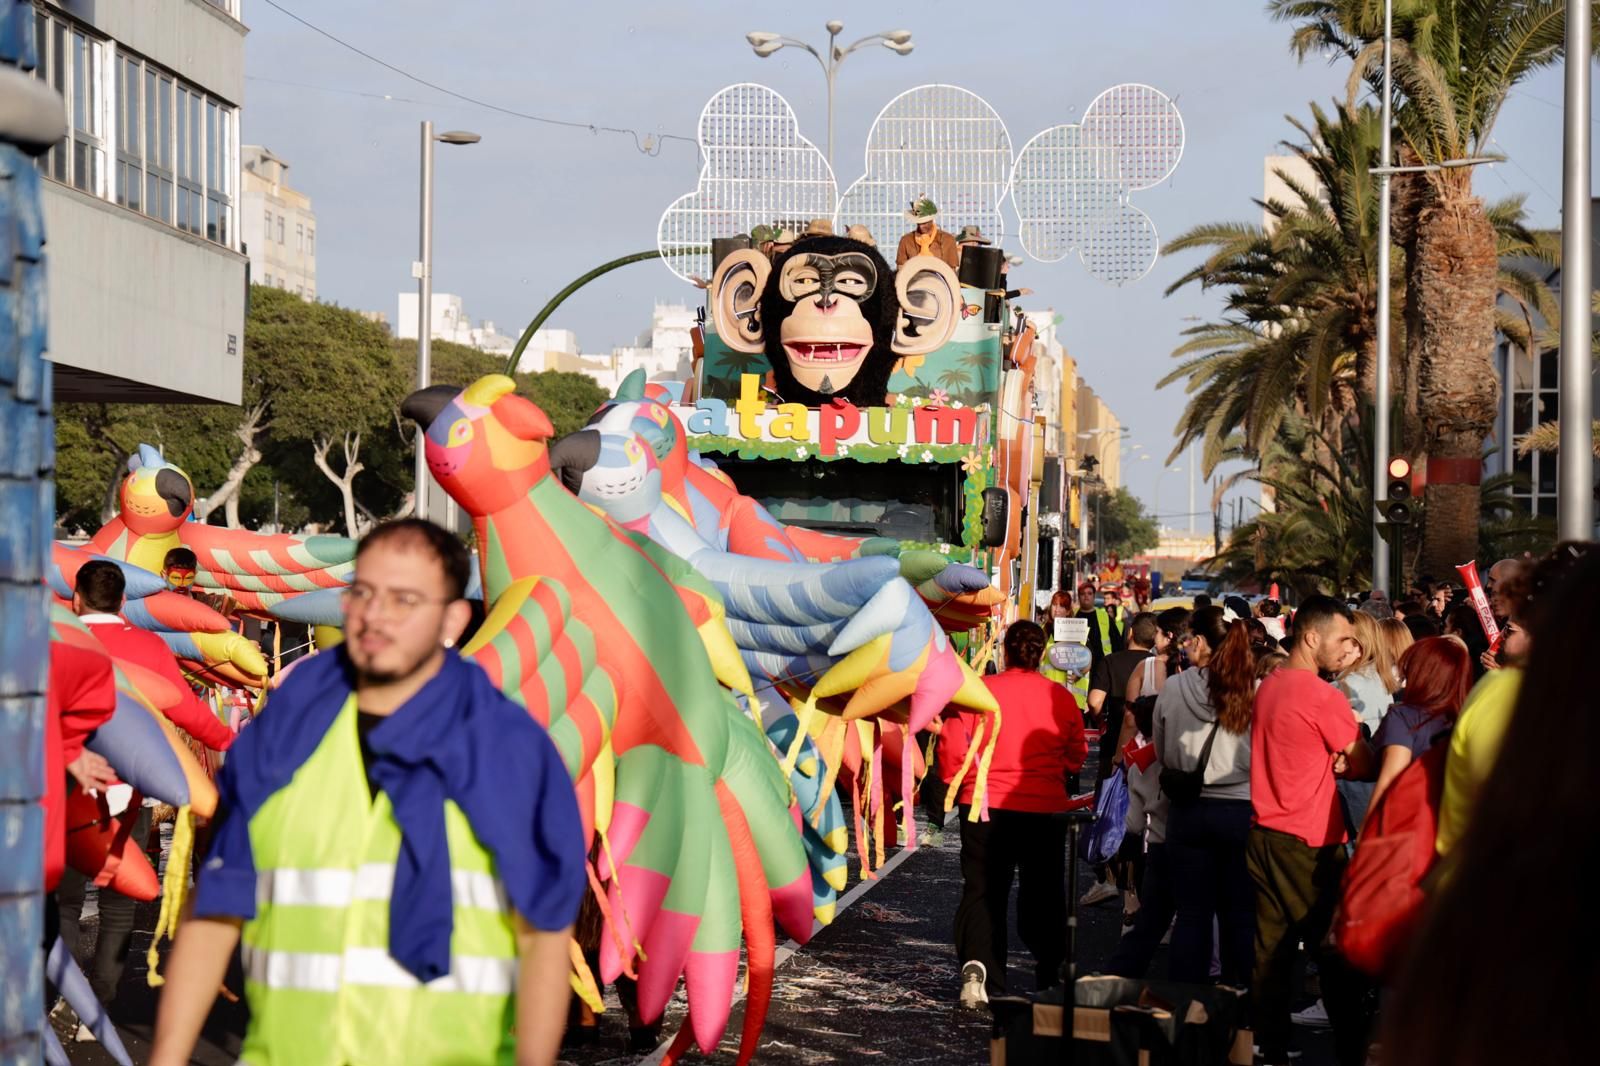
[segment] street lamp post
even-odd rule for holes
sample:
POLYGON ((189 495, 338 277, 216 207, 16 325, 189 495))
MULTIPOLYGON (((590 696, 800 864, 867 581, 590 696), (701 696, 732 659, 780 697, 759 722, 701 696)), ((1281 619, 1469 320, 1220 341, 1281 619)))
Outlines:
MULTIPOLYGON (((413 276, 418 280, 418 341, 417 386, 419 390, 430 386, 431 362, 431 327, 434 141, 456 145, 476 144, 481 138, 478 134, 466 131, 450 131, 435 135, 432 121, 424 120, 421 124, 420 223, 419 260, 413 264, 413 276)), ((418 425, 415 440, 413 515, 426 519, 428 512, 428 490, 430 477, 426 466, 425 427, 418 425)))
POLYGON ((1377 285, 1376 313, 1378 321, 1375 367, 1376 377, 1374 421, 1374 459, 1372 482, 1374 504, 1372 520, 1372 551, 1373 589, 1389 594, 1389 544, 1383 527, 1378 518, 1387 499, 1387 475, 1390 447, 1390 273, 1391 175, 1388 171, 1392 163, 1391 120, 1392 93, 1391 84, 1392 0, 1385 0, 1381 116, 1381 165, 1385 172, 1379 174, 1379 193, 1377 285))
POLYGON ((1560 355, 1559 368, 1558 533, 1566 540, 1589 540, 1594 534, 1592 423, 1591 291, 1592 287, 1590 113, 1591 1, 1568 0, 1566 5, 1564 146, 1560 355))
POLYGON ((825 27, 829 34, 826 59, 810 44, 787 36, 769 32, 754 31, 747 34, 746 39, 758 57, 765 58, 786 47, 797 47, 811 54, 819 62, 825 75, 827 88, 827 160, 831 170, 833 166, 835 81, 837 69, 848 55, 869 44, 879 43, 902 56, 910 54, 914 47, 911 32, 907 30, 892 30, 869 35, 841 49, 835 42, 844 25, 839 20, 830 20, 825 27))

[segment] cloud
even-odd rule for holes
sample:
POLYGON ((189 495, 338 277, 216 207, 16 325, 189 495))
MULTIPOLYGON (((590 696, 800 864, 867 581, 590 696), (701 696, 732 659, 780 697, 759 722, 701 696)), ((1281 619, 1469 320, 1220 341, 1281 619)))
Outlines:
POLYGON ((1122 84, 1108 89, 1093 101, 1078 124, 1054 126, 1032 137, 1019 153, 1009 189, 1020 224, 1019 236, 1025 252, 1039 261, 1056 262, 1075 250, 1092 275, 1116 285, 1138 280, 1151 269, 1159 252, 1159 236, 1152 220, 1130 202, 1130 193, 1159 184, 1175 170, 1184 148, 1184 125, 1175 103, 1158 90, 1141 84, 1122 84))
POLYGON ((710 241, 747 232, 759 224, 783 223, 799 232, 811 218, 832 218, 837 201, 836 181, 822 152, 801 134, 793 109, 781 95, 764 85, 741 83, 725 87, 710 98, 700 116, 697 136, 703 161, 696 190, 679 198, 662 214, 658 227, 658 244, 667 267, 686 281, 691 274, 706 278, 711 275, 710 241))
POLYGON ((903 216, 912 200, 926 194, 940 207, 939 227, 955 233, 964 225, 976 225, 994 239, 1002 228, 1000 206, 1006 195, 1012 167, 1011 136, 997 112, 980 96, 954 85, 930 84, 913 88, 896 97, 880 111, 867 137, 865 173, 840 198, 835 230, 856 224, 866 225, 887 255, 910 225, 903 216))

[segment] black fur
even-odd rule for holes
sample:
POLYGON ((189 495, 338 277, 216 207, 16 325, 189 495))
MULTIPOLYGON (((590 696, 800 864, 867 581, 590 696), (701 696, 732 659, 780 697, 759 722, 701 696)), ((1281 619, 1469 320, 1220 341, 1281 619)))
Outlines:
POLYGON ((775 260, 760 306, 767 358, 772 367, 777 391, 782 400, 818 408, 839 396, 860 407, 883 406, 894 367, 899 358, 892 349, 899 312, 894 270, 872 246, 843 237, 813 237, 803 239, 775 260), (878 271, 877 287, 861 304, 862 313, 872 330, 874 344, 856 375, 846 387, 830 395, 807 389, 794 378, 781 339, 781 327, 796 305, 782 296, 778 288, 782 267, 788 258, 803 251, 835 256, 849 251, 869 255, 878 271))

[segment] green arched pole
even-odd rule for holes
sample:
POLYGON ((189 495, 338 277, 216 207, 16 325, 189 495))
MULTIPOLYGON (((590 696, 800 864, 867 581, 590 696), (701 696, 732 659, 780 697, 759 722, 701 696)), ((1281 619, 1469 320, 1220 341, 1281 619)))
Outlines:
MULTIPOLYGON (((578 277, 559 292, 544 306, 523 331, 509 357, 505 370, 506 375, 513 375, 523 353, 534 334, 563 302, 583 286, 605 274, 630 264, 654 259, 660 256, 659 248, 632 254, 606 262, 578 277)), ((706 249, 687 249, 686 251, 703 251, 706 249)))

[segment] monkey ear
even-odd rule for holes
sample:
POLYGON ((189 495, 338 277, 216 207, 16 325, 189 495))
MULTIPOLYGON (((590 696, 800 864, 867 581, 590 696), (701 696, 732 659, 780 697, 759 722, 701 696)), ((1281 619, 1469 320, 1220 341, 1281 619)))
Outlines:
POLYGON ((709 286, 711 312, 718 337, 731 349, 747 355, 764 351, 764 326, 760 317, 760 304, 771 270, 771 263, 763 253, 754 249, 741 249, 727 256, 716 269, 709 286))
POLYGON ((958 313, 961 302, 961 288, 955 272, 942 260, 930 255, 918 255, 909 259, 896 272, 895 285, 899 306, 898 324, 892 348, 900 356, 927 355, 945 344, 953 334, 959 321, 958 313))

